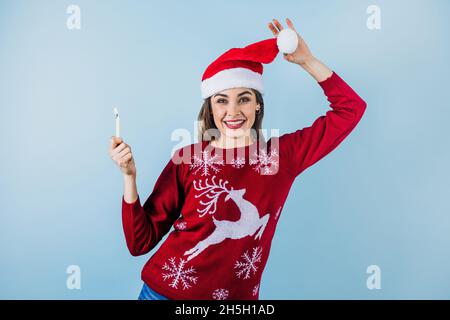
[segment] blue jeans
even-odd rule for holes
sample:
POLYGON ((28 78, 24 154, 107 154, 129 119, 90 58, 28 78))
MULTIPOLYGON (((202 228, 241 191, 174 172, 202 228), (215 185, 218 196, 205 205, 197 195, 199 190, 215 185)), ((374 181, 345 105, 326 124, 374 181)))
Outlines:
POLYGON ((139 300, 171 300, 161 295, 153 290, 148 286, 144 283, 139 296, 138 299, 139 300))

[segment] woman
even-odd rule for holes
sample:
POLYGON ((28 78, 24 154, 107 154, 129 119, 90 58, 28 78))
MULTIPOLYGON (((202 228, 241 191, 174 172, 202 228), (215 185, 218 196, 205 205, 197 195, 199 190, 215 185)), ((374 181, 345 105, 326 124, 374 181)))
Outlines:
MULTIPOLYGON (((356 126, 365 111, 366 103, 335 73, 314 57, 290 20, 286 19, 288 27, 297 33, 298 43, 294 53, 284 55, 284 59, 301 67, 309 73, 323 89, 332 109, 317 119, 311 126, 265 141, 260 132, 264 110, 262 79, 262 63, 270 63, 278 53, 276 38, 261 41, 243 48, 233 48, 222 55, 207 68, 203 76, 201 89, 204 103, 199 114, 201 141, 177 150, 160 175, 151 194, 142 207, 136 188, 136 168, 130 147, 119 138, 111 138, 110 155, 120 168, 124 176, 125 188, 122 200, 122 215, 125 238, 131 254, 135 256, 145 254, 155 247, 173 224, 174 230, 142 269, 143 288, 138 299, 258 299, 260 282, 269 254, 271 243, 280 214, 294 179, 307 168, 321 159, 338 146, 356 126)), ((276 37, 283 28, 275 18, 269 28, 276 37)))

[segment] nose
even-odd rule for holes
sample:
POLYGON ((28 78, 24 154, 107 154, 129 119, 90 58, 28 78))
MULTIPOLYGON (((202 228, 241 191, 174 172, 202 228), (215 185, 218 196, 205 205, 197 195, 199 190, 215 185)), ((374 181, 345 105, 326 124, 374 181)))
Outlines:
POLYGON ((240 114, 240 108, 238 104, 234 103, 230 103, 227 110, 227 114, 232 117, 240 114))

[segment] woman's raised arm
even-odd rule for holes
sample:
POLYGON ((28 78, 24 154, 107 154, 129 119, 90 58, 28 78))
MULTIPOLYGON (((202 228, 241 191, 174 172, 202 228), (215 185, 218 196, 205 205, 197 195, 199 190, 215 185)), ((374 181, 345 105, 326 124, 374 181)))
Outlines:
MULTIPOLYGON (((322 88, 330 104, 331 110, 327 111, 325 115, 318 117, 311 126, 303 128, 291 133, 285 134, 280 137, 280 148, 286 156, 287 161, 285 165, 289 166, 289 170, 295 175, 299 175, 304 170, 324 157, 339 145, 350 133, 354 129, 361 118, 366 108, 366 102, 342 79, 324 64, 314 57, 303 38, 298 33, 290 20, 286 19, 288 26, 296 32, 299 40, 296 50, 290 54, 284 54, 284 59, 300 66, 312 76, 322 88)), ((280 23, 274 18, 273 23, 269 23, 269 28, 276 37, 283 28, 280 23)))

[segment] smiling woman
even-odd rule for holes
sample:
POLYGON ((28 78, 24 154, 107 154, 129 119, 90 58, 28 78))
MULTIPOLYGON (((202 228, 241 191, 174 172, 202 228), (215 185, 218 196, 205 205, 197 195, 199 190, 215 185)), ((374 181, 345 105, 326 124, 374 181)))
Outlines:
MULTIPOLYGON (((260 284, 282 208, 295 178, 338 146, 356 126, 364 113, 366 104, 343 79, 311 55, 299 35, 297 48, 293 53, 282 56, 288 61, 300 65, 317 80, 332 108, 310 126, 264 141, 261 129, 264 111, 262 72, 262 64, 272 62, 278 54, 277 38, 262 40, 242 48, 232 48, 210 64, 203 75, 201 85, 203 104, 198 117, 201 141, 179 149, 174 153, 156 182, 152 192, 143 205, 137 193, 135 169, 125 181, 125 190, 122 202, 122 219, 127 246, 133 256, 144 255, 155 247, 173 225, 174 229, 140 272, 145 285, 143 293, 152 290, 169 299, 258 300, 260 284)), ((118 153, 112 149, 113 158, 118 153)))
POLYGON ((261 129, 264 115, 264 103, 262 95, 258 90, 251 88, 234 88, 232 89, 224 90, 212 96, 205 99, 198 116, 199 126, 199 138, 203 141, 214 141, 218 146, 222 146, 226 145, 225 140, 220 139, 222 133, 227 137, 239 140, 251 139, 254 141, 259 141, 264 139, 261 129))

